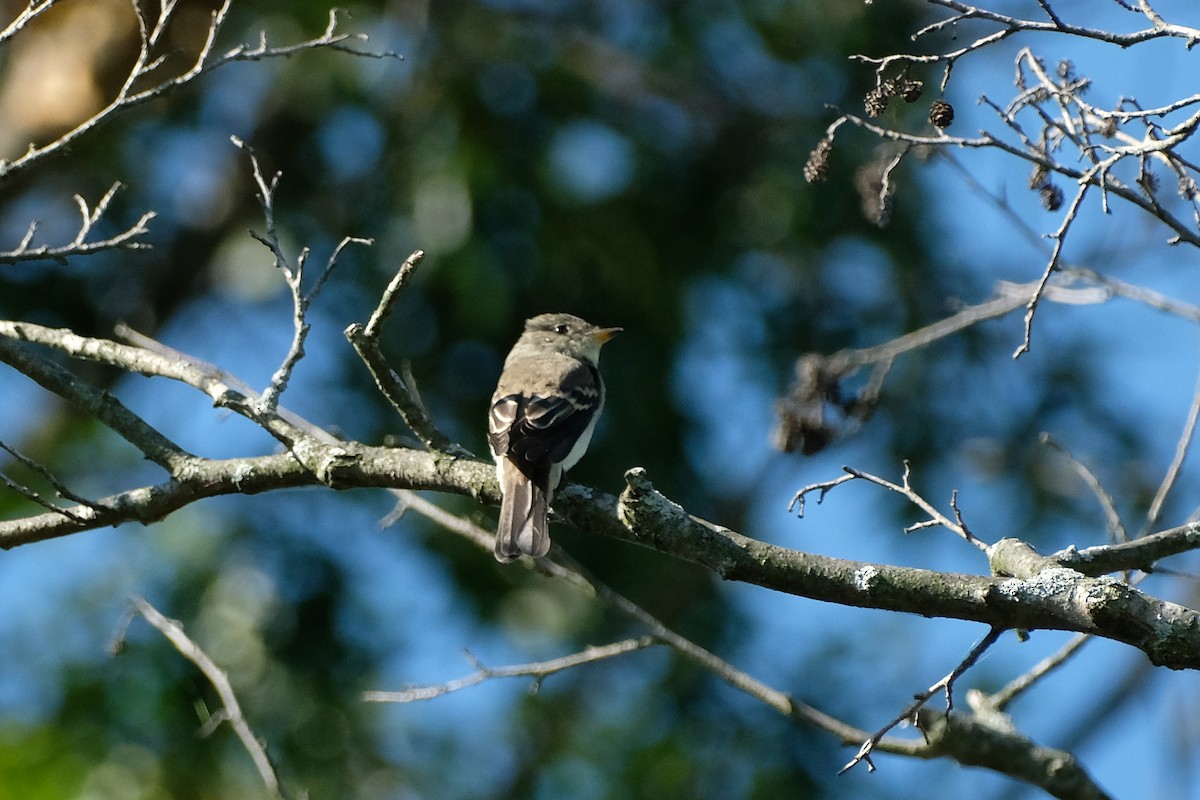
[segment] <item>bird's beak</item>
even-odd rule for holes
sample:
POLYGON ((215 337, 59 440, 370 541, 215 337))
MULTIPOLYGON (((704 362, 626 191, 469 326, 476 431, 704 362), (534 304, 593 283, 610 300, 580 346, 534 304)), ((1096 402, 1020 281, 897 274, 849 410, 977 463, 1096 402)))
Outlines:
POLYGON ((588 335, 596 341, 601 344, 605 343, 624 330, 619 327, 612 327, 597 330, 588 335))

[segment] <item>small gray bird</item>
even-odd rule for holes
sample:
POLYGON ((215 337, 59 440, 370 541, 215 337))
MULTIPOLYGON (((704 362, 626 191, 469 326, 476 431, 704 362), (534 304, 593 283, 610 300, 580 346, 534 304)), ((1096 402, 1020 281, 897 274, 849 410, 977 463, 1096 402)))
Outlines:
POLYGON ((547 510, 562 474, 580 460, 587 447, 604 404, 605 390, 597 365, 601 346, 623 329, 599 328, 567 313, 548 313, 528 319, 523 332, 506 359, 489 411, 489 445, 497 464, 497 474, 503 497, 494 550, 498 562, 510 562, 524 553, 538 558, 550 550, 547 510))

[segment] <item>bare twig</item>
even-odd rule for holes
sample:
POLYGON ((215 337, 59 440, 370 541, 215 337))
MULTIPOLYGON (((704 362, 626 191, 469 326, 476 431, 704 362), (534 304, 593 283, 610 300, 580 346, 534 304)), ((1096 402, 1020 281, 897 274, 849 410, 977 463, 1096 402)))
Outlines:
MULTIPOLYGON (((73 492, 44 465, 28 457, 7 443, 0 441, 0 448, 7 452, 28 468, 38 473, 51 485, 60 497, 95 510, 104 510, 99 505, 73 492)), ((74 512, 60 507, 41 496, 38 492, 21 484, 5 475, 0 475, 5 484, 37 504, 52 511, 60 513, 75 522, 83 524, 83 520, 74 512)))
POLYGON ((989 632, 950 673, 924 691, 915 695, 915 699, 895 718, 864 741, 858 753, 845 765, 837 773, 842 774, 860 763, 865 762, 870 772, 876 771, 870 756, 884 735, 901 723, 914 719, 918 710, 940 692, 944 692, 947 712, 951 711, 953 706, 953 687, 958 678, 974 665, 978 660, 999 638, 1004 630, 1000 628, 992 628, 989 632))
MULTIPOLYGON (((1051 283, 1041 287, 1040 282, 1018 285, 1002 282, 993 298, 977 305, 969 306, 950 316, 881 344, 865 348, 841 350, 827 357, 810 353, 797 358, 794 378, 786 396, 776 404, 778 423, 772 437, 777 447, 789 451, 802 446, 808 453, 820 449, 831 437, 843 431, 825 419, 825 405, 832 401, 841 406, 850 420, 861 422, 870 416, 892 363, 899 356, 989 319, 997 318, 1028 305, 1031 294, 1040 294, 1041 299, 1067 304, 1088 304, 1107 301, 1113 293, 1101 288, 1074 288, 1051 283), (872 366, 870 378, 852 401, 834 400, 841 381, 867 366, 872 366)), ((800 503, 807 492, 823 488, 821 483, 800 491, 793 499, 791 508, 800 503)))
POLYGON ((637 638, 623 640, 606 645, 589 647, 580 652, 547 661, 488 668, 468 653, 468 657, 477 668, 475 672, 462 678, 438 684, 412 687, 398 691, 367 691, 363 693, 363 701, 370 702, 405 703, 429 700, 496 678, 532 677, 537 687, 547 677, 561 671, 627 654, 660 643, 652 636, 644 636, 637 638))
POLYGON ((1035 289, 1028 301, 1024 321, 1024 334, 1022 342, 1014 352, 1013 356, 1014 360, 1029 351, 1031 343, 1032 325, 1035 314, 1053 272, 1058 269, 1068 230, 1076 218, 1079 209, 1088 189, 1089 183, 1082 181, 1076 192, 1059 228, 1052 236, 1055 242, 1051 256, 1035 289))
POLYGON ((8 24, 0 33, 0 45, 1 45, 25 28, 28 23, 55 5, 60 0, 30 0, 13 21, 8 24))
POLYGON ((262 743, 254 734, 244 716, 237 698, 227 675, 185 632, 178 622, 167 618, 142 597, 135 597, 131 600, 134 609, 152 626, 165 636, 180 653, 198 667, 216 691, 222 703, 222 718, 229 723, 251 758, 270 796, 277 799, 283 797, 277 773, 262 743))
POLYGON ((814 491, 819 492, 817 500, 818 505, 822 502, 829 491, 841 484, 858 478, 853 474, 847 474, 833 480, 811 484, 801 488, 793 497, 788 506, 789 513, 795 510, 798 516, 803 517, 805 510, 806 497, 814 491))
POLYGON ((1004 711, 1010 703, 1040 680, 1065 663, 1079 651, 1092 637, 1081 634, 1072 637, 1066 645, 1041 661, 1026 673, 1011 681, 995 693, 985 696, 980 702, 987 707, 999 711, 1004 711))
POLYGON ((1200 323, 1200 306, 1184 302, 1168 295, 1081 267, 1068 267, 1063 272, 1068 276, 1093 283, 1103 287, 1114 295, 1138 302, 1168 314, 1193 322, 1200 323))
MULTIPOLYGON (((75 523, 81 525, 86 523, 71 509, 60 507, 44 497, 34 489, 21 483, 4 473, 0 473, 0 481, 5 485, 28 500, 54 513, 58 513, 75 523)), ((0 442, 0 447, 9 450, 7 446, 0 442)))
POLYGON ((384 291, 379 302, 365 325, 355 322, 345 329, 344 334, 374 379, 378 388, 412 431, 427 448, 457 456, 469 456, 470 452, 446 436, 440 429, 422 403, 410 371, 405 366, 403 378, 396 374, 383 356, 379 342, 382 326, 402 291, 424 257, 423 251, 417 249, 402 263, 384 291))
MULTIPOLYGON (((1030 20, 973 6, 956 0, 927 0, 930 4, 944 7, 959 13, 948 22, 970 19, 985 20, 996 24, 1011 32, 1046 32, 1066 34, 1081 38, 1094 40, 1123 47, 1128 47, 1155 39, 1168 37, 1181 38, 1190 44, 1200 41, 1200 29, 1167 23, 1154 15, 1147 14, 1154 24, 1148 28, 1128 33, 1121 33, 1066 23, 1053 16, 1050 21, 1030 20)), ((933 29, 931 25, 916 36, 933 29)))
POLYGON ((953 492, 951 504, 957 520, 953 521, 943 514, 912 488, 909 480, 911 471, 909 463, 905 460, 901 483, 897 484, 875 475, 849 467, 843 467, 850 476, 876 484, 902 495, 928 515, 929 519, 911 525, 905 529, 906 533, 928 527, 941 526, 954 533, 983 551, 987 550, 987 544, 974 535, 961 521, 961 516, 957 504, 957 492, 953 492))
POLYGON ((377 340, 380 335, 383 323, 391 312, 401 293, 423 259, 425 254, 422 250, 416 250, 408 256, 400 266, 382 294, 379 302, 369 318, 362 334, 369 339, 377 340))
POLYGON ((89 236, 106 211, 116 192, 122 187, 118 181, 112 185, 93 209, 79 194, 74 196, 81 215, 80 226, 71 242, 57 246, 43 245, 32 247, 32 241, 38 227, 37 221, 30 224, 17 247, 13 250, 0 252, 0 264, 6 264, 47 259, 62 262, 73 256, 82 256, 113 249, 136 250, 149 249, 152 245, 140 239, 149 233, 148 223, 157 215, 152 211, 145 212, 136 223, 120 233, 105 238, 88 241, 89 236))
POLYGON ((1163 506, 1180 473, 1195 433, 1198 416, 1200 416, 1200 379, 1198 379, 1183 430, 1177 442, 1172 461, 1147 511, 1146 528, 1156 525, 1160 518, 1163 506))
MULTIPOLYGON (((232 0, 225 0, 219 8, 212 12, 205 40, 190 66, 172 77, 159 80, 152 75, 162 67, 164 56, 158 53, 165 32, 175 16, 177 3, 163 2, 156 20, 151 24, 139 2, 133 0, 133 7, 138 20, 141 41, 138 55, 112 100, 101 110, 55 140, 43 145, 31 145, 23 155, 11 161, 0 162, 0 178, 8 177, 51 155, 67 149, 79 139, 108 122, 124 110, 160 97, 229 63, 286 57, 309 50, 333 49, 359 56, 383 58, 401 57, 392 52, 368 52, 348 47, 349 42, 366 40, 366 34, 337 33, 338 11, 330 11, 326 30, 320 35, 294 44, 278 46, 270 45, 265 32, 261 32, 256 46, 241 44, 216 55, 216 42, 227 21, 232 0), (151 85, 140 88, 149 79, 151 85)), ((29 9, 0 34, 0 42, 12 35, 33 17, 50 7, 54 2, 31 3, 29 9)))
POLYGON ((1095 302, 1094 290, 1081 290, 1051 285, 1042 287, 1038 281, 1030 284, 1012 284, 1004 282, 1000 283, 994 297, 979 304, 968 306, 948 317, 879 345, 863 348, 842 350, 829 357, 830 369, 840 374, 848 374, 866 365, 892 361, 900 355, 923 347, 985 321, 1003 316, 1027 305, 1031 293, 1039 292, 1047 300, 1066 303, 1095 302))
POLYGON ((1047 433, 1043 432, 1039 438, 1042 443, 1060 452, 1096 497, 1104 512, 1111 540, 1115 542, 1124 542, 1129 540, 1129 535, 1121 519, 1114 500, 1110 493, 1106 490, 1092 470, 1073 456, 1069 450, 1047 433))
POLYGON ((263 213, 266 226, 264 235, 251 231, 250 235, 266 247, 272 254, 275 266, 283 277, 291 295, 293 308, 293 336, 284 359, 257 400, 256 409, 259 416, 275 416, 280 397, 286 389, 294 369, 305 354, 304 346, 310 327, 306 318, 308 310, 327 281, 344 249, 351 244, 372 245, 374 240, 345 236, 334 249, 313 286, 306 293, 303 283, 309 251, 307 247, 302 249, 293 264, 283 251, 276 226, 274 200, 281 173, 275 172, 269 180, 265 177, 254 149, 236 136, 231 136, 232 143, 247 154, 257 191, 256 195, 263 213))

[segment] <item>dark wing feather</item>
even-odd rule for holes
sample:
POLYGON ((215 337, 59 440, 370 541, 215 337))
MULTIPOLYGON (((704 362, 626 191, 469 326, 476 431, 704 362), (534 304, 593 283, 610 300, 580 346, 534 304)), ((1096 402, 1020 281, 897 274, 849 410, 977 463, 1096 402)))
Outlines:
POLYGON ((599 377, 594 366, 582 364, 572 370, 562 384, 559 392, 552 395, 536 394, 532 395, 510 394, 495 400, 489 412, 489 441, 493 454, 510 458, 528 477, 540 486, 545 487, 550 465, 564 461, 596 413, 599 405, 599 377))
POLYGON ((489 410, 489 427, 488 438, 490 449, 494 456, 506 455, 509 451, 510 433, 513 425, 523 414, 523 409, 525 398, 519 394, 510 394, 506 396, 494 399, 493 403, 489 410))

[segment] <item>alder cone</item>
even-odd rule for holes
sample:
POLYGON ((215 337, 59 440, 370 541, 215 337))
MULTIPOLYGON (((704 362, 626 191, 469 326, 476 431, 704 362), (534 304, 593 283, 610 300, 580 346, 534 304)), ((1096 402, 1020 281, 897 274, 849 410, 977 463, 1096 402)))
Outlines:
POLYGON ((954 119, 954 110, 952 104, 940 99, 932 103, 930 109, 929 119, 932 124, 940 129, 944 129, 950 126, 954 119))

